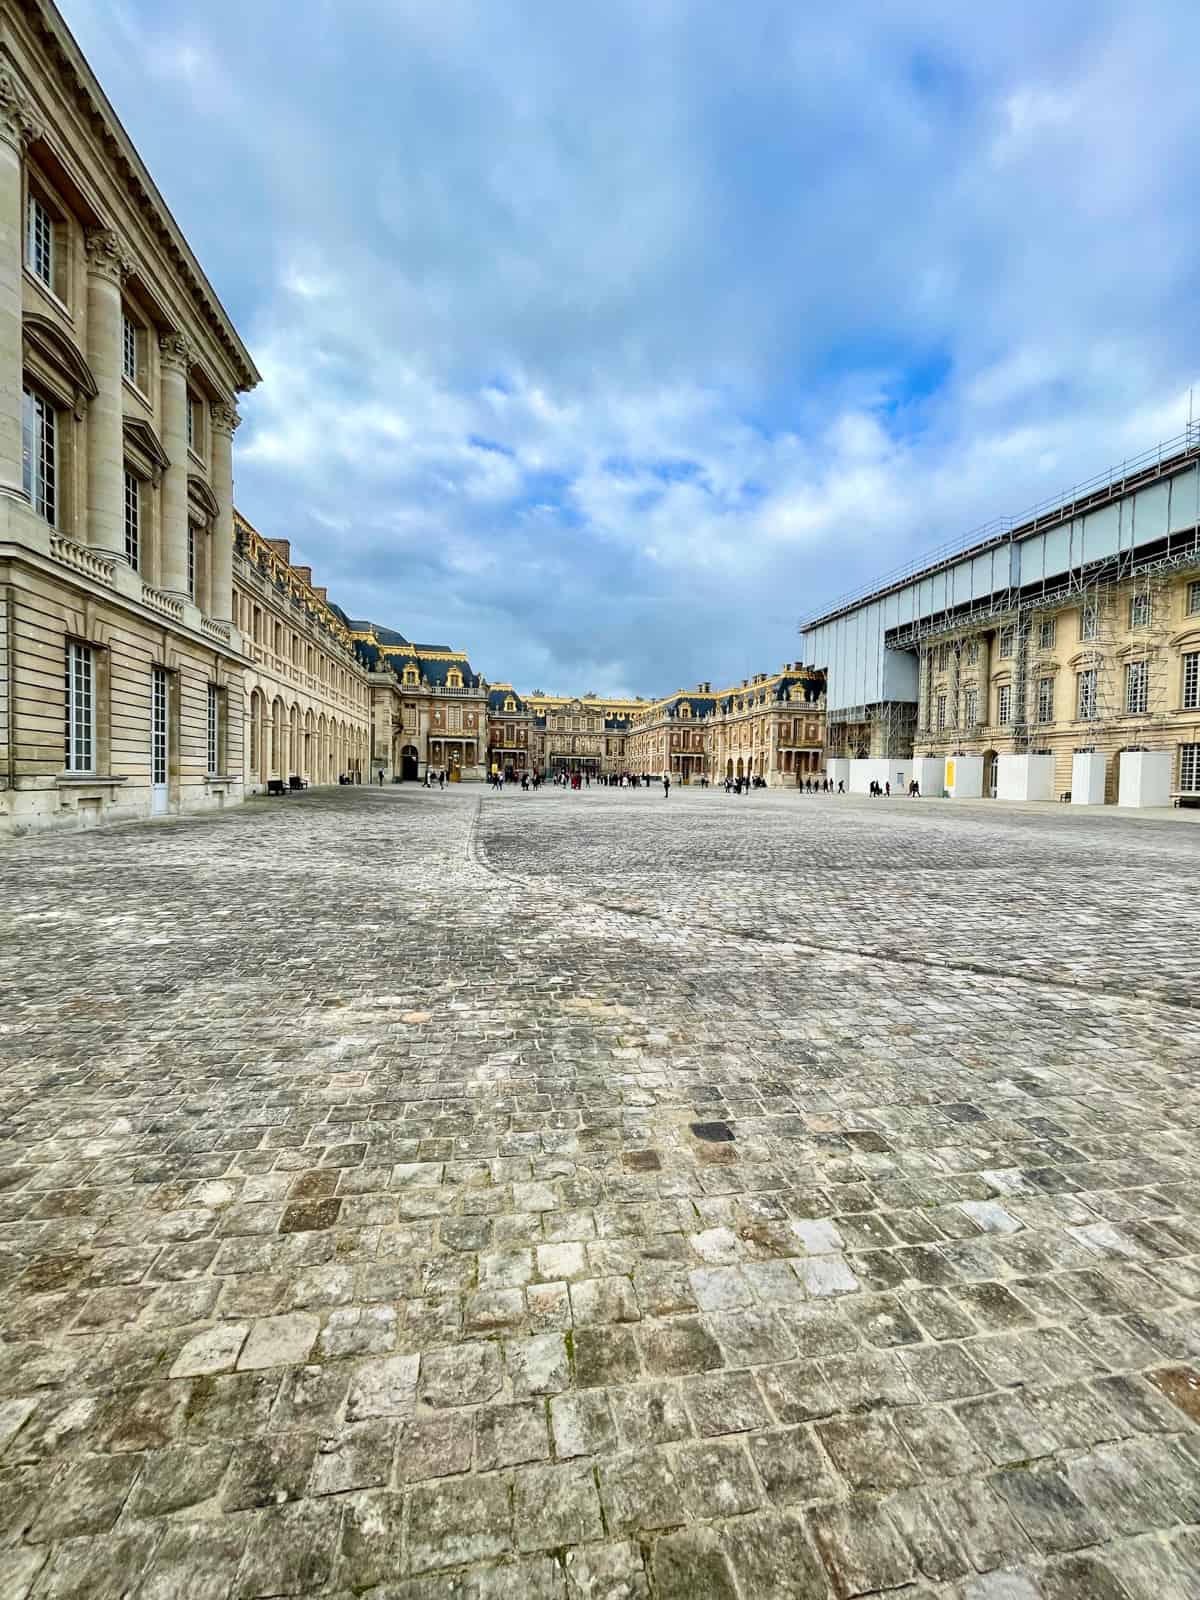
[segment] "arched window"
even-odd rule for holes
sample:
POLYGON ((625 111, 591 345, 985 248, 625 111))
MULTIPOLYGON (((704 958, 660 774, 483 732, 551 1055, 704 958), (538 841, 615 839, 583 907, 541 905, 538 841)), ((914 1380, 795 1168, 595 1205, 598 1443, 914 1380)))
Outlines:
POLYGON ((402 681, 407 685, 416 685, 419 681, 418 671, 415 665, 410 664, 404 668, 402 681))
POLYGON ((461 671, 457 668, 451 668, 448 673, 447 678, 447 685, 451 688, 459 688, 463 687, 463 679, 461 671))

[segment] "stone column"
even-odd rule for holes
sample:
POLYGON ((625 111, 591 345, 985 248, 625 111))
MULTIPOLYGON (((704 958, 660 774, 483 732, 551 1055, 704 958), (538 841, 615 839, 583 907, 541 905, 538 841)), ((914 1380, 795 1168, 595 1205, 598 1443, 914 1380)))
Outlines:
POLYGON ((234 404, 221 402, 210 406, 212 444, 211 457, 211 486, 219 508, 209 541, 210 565, 209 600, 212 618, 219 621, 232 622, 232 559, 234 539, 233 514, 232 436, 240 421, 234 404))
POLYGON ((182 597, 188 597, 187 569, 188 522, 187 397, 186 379, 191 353, 186 340, 179 334, 173 333, 160 337, 162 443, 170 464, 163 473, 161 484, 161 588, 182 597))
POLYGON ((22 151, 41 133, 25 90, 8 64, 0 65, 0 493, 26 501, 22 464, 23 400, 22 282, 25 230, 22 197, 22 151))
POLYGON ((124 532, 124 448, 122 394, 122 317, 121 294, 122 261, 119 238, 113 230, 98 228, 87 231, 87 358, 99 390, 89 409, 87 435, 88 465, 87 513, 87 544, 123 560, 125 555, 124 532))

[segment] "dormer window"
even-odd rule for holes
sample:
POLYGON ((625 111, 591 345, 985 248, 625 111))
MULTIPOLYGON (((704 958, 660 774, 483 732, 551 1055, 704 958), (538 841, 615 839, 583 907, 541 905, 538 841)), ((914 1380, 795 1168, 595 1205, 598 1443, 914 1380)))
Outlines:
POLYGON ((515 713, 517 708, 515 701, 512 697, 507 697, 504 703, 504 711, 507 713, 515 713))
POLYGON ((417 667, 410 665, 404 668, 402 681, 407 685, 415 685, 419 682, 417 667))
POLYGON ((463 688, 463 680, 461 672, 457 668, 453 668, 449 670, 447 677, 447 685, 451 688, 463 688))

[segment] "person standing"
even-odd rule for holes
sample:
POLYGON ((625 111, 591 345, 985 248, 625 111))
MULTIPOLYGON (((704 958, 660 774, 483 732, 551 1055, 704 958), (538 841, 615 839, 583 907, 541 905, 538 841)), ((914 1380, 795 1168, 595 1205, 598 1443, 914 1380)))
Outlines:
POLYGON ((664 798, 669 800, 671 782, 669 773, 664 773, 663 780, 664 798))

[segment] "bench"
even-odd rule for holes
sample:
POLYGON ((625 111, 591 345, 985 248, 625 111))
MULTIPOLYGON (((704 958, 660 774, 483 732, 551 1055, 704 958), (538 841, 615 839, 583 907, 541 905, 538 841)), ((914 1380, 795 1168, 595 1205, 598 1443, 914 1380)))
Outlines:
POLYGON ((267 792, 268 796, 285 796, 288 791, 287 787, 282 779, 271 779, 267 781, 267 792))
POLYGON ((1200 807, 1200 791, 1172 791, 1170 797, 1172 805, 1177 808, 1187 808, 1200 807))
POLYGON ((297 775, 291 775, 288 780, 288 788, 290 792, 302 791, 308 787, 307 782, 297 775))

